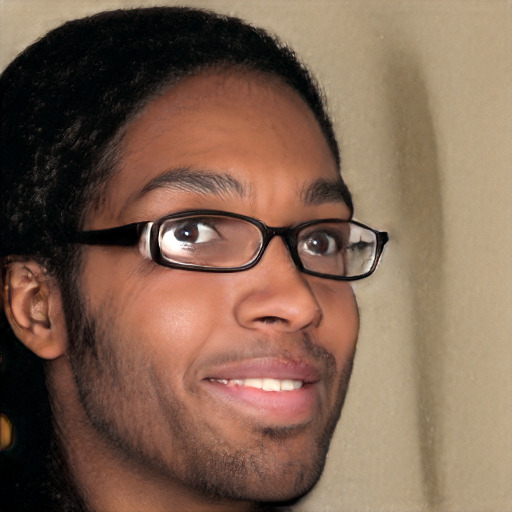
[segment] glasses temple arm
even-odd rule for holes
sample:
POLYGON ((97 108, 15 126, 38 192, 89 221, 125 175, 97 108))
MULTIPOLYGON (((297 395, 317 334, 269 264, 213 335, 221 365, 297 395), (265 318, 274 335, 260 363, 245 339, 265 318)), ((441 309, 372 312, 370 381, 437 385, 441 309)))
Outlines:
POLYGON ((135 223, 123 226, 108 229, 100 230, 83 231, 75 233, 72 240, 73 243, 93 245, 133 246, 138 243, 139 238, 143 228, 146 223, 135 223))

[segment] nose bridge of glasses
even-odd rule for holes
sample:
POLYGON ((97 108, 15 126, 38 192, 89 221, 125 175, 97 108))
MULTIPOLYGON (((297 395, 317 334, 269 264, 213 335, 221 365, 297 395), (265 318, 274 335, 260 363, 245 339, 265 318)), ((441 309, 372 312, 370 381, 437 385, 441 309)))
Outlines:
POLYGON ((295 229, 292 227, 270 227, 263 224, 262 227, 263 241, 260 258, 262 257, 271 241, 276 237, 281 238, 289 253, 293 261, 298 268, 302 266, 295 247, 295 238, 296 240, 295 229))

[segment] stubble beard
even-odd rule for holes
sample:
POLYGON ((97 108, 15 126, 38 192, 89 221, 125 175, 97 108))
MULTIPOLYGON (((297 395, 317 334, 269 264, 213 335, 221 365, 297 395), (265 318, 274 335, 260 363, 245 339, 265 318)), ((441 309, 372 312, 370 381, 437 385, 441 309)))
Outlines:
MULTIPOLYGON (((101 318, 91 318, 80 295, 76 290, 67 297, 67 318, 70 337, 70 359, 82 407, 92 425, 122 458, 136 463, 156 475, 167 477, 206 501, 217 502, 249 501, 266 509, 270 505, 290 504, 296 502, 313 488, 321 476, 332 435, 341 413, 352 369, 354 352, 345 362, 338 379, 339 383, 336 400, 321 432, 316 435, 308 462, 298 464, 294 461, 276 466, 272 458, 273 446, 277 447, 285 440, 300 433, 300 428, 263 428, 256 432, 259 441, 241 450, 225 440, 216 438, 204 423, 199 426, 186 406, 175 396, 166 395, 159 412, 165 416, 169 430, 180 447, 180 456, 167 459, 161 455, 157 438, 147 441, 148 435, 143 422, 152 421, 132 408, 133 398, 138 396, 144 402, 143 391, 134 379, 126 378, 127 369, 114 348, 122 345, 111 327, 107 332, 106 325, 113 326, 105 307, 101 318)), ((323 357, 334 361, 334 356, 323 349, 323 357)), ((150 373, 150 365, 142 364, 140 370, 147 369, 150 373)), ((151 373, 145 375, 146 383, 151 381, 151 373)))

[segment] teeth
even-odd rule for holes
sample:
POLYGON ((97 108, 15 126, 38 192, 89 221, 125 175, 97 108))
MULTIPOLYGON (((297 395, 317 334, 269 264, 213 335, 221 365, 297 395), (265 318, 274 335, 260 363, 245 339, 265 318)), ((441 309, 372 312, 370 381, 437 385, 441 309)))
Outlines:
POLYGON ((259 389, 263 389, 263 383, 264 381, 268 381, 270 379, 252 378, 247 378, 249 379, 244 379, 243 384, 243 386, 248 387, 256 388, 259 389))
POLYGON ((281 381, 281 390, 284 391, 290 391, 292 390, 301 388, 303 384, 301 381, 291 380, 288 379, 286 380, 281 381))
POLYGON ((274 379, 270 379, 266 378, 268 379, 263 379, 262 385, 262 389, 266 391, 280 391, 281 389, 281 382, 278 380, 274 379))
POLYGON ((284 380, 269 378, 249 378, 245 379, 211 379, 211 380, 225 385, 250 387, 267 391, 290 391, 298 389, 303 386, 303 382, 299 380, 283 379, 284 380))

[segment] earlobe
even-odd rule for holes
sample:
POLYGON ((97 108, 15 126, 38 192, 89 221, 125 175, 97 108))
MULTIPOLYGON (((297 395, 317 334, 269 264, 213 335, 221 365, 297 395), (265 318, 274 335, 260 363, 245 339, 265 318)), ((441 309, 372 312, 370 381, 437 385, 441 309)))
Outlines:
POLYGON ((16 336, 31 350, 40 357, 46 359, 54 359, 64 354, 67 343, 67 339, 60 292, 54 279, 48 275, 43 267, 35 261, 10 261, 4 274, 3 293, 4 306, 7 318, 16 336))

